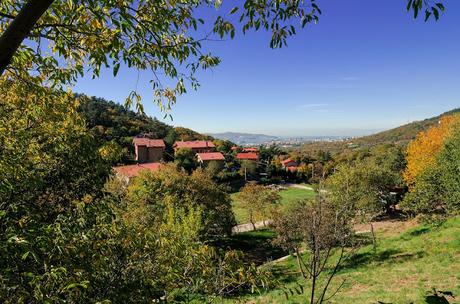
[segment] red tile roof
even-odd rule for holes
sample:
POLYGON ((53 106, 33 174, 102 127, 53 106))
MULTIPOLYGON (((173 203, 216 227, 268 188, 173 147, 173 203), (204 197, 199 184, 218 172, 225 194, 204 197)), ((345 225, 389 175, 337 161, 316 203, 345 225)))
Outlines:
POLYGON ((147 170, 156 171, 160 169, 161 165, 160 163, 147 163, 143 164, 139 164, 122 166, 115 167, 113 168, 117 174, 119 174, 124 176, 130 178, 138 176, 141 170, 147 170))
POLYGON ((291 163, 295 163, 295 165, 291 165, 290 167, 296 167, 298 166, 297 162, 289 158, 287 159, 282 161, 281 163, 285 166, 290 163, 293 162, 291 163))
POLYGON ((238 147, 236 146, 232 146, 231 149, 231 151, 234 151, 238 149, 238 147))
POLYGON ((243 148, 243 152, 257 152, 260 150, 257 148, 243 148))
POLYGON ((211 152, 209 153, 197 153, 198 158, 203 161, 224 160, 225 160, 224 156, 222 153, 218 152, 211 152))
POLYGON ((185 148, 198 149, 215 148, 215 145, 210 141, 178 141, 174 143, 174 148, 185 148))
POLYGON ((250 153, 238 153, 236 157, 238 158, 236 159, 247 160, 257 160, 259 159, 258 154, 253 152, 248 152, 250 153))
POLYGON ((141 146, 154 147, 165 148, 165 144, 163 140, 161 139, 154 139, 146 138, 137 137, 133 138, 133 143, 136 145, 141 146))

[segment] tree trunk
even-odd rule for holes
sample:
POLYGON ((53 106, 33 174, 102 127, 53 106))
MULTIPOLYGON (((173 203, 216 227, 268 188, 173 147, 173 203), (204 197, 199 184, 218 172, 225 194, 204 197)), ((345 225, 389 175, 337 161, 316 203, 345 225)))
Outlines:
POLYGON ((250 216, 250 223, 252 224, 254 232, 256 229, 256 228, 252 213, 251 211, 250 216))
POLYGON ((7 67, 11 62, 12 58, 19 47, 24 40, 30 33, 32 29, 39 19, 41 17, 54 1, 55 0, 29 0, 22 8, 21 10, 1 36, 0 39, 0 75, 2 75, 7 67))
POLYGON ((377 243, 376 244, 376 239, 374 229, 372 222, 370 222, 371 232, 372 236, 373 246, 374 251, 376 251, 377 243))

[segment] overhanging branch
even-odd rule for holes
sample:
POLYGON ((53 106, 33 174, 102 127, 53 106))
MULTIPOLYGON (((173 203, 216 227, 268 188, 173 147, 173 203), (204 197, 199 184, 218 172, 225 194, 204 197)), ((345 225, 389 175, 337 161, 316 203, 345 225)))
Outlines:
POLYGON ((10 63, 12 58, 17 50, 24 40, 30 33, 32 29, 39 19, 46 11, 55 0, 29 0, 22 8, 18 15, 16 16, 0 38, 0 75, 2 75, 7 67, 10 63))

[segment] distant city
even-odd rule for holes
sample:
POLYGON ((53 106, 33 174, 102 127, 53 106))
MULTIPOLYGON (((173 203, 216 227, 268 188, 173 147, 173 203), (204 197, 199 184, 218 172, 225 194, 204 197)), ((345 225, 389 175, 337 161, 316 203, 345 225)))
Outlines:
POLYGON ((327 141, 343 141, 348 140, 354 138, 354 136, 298 136, 294 137, 284 136, 276 136, 261 134, 240 133, 234 132, 225 132, 223 133, 212 133, 208 134, 215 138, 223 140, 228 140, 242 146, 249 146, 270 145, 275 144, 282 147, 291 147, 300 145, 304 143, 312 142, 327 141))

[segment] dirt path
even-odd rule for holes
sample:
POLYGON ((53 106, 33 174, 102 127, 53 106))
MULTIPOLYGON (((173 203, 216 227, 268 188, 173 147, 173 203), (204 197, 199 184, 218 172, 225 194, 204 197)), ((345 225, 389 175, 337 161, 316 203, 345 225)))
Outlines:
POLYGON ((296 188, 300 189, 309 190, 313 191, 314 189, 312 187, 304 185, 298 184, 287 184, 288 187, 292 188, 296 188))
MULTIPOLYGON (((246 224, 241 224, 233 227, 232 230, 232 234, 242 233, 245 232, 254 231, 254 228, 252 224, 250 223, 244 223, 246 224)), ((264 221, 260 221, 255 223, 256 230, 264 228, 268 226, 271 222, 271 220, 268 220, 264 221)))
MULTIPOLYGON (((376 232, 380 236, 383 234, 388 237, 388 236, 397 235, 417 225, 416 220, 406 220, 391 219, 387 220, 375 222, 372 223, 376 232)), ((358 224, 354 226, 355 233, 359 234, 364 233, 370 233, 370 224, 358 224)), ((277 263, 287 259, 292 255, 287 255, 277 259, 270 262, 271 263, 277 263)), ((301 253, 302 253, 306 250, 302 250, 301 253)))
MULTIPOLYGON (((372 226, 373 225, 376 232, 383 233, 386 235, 393 234, 398 234, 404 232, 404 231, 417 225, 416 220, 387 219, 385 220, 372 222, 372 226)), ((366 223, 367 224, 358 224, 354 225, 354 229, 356 234, 364 233, 368 233, 371 231, 370 224, 366 223)))

